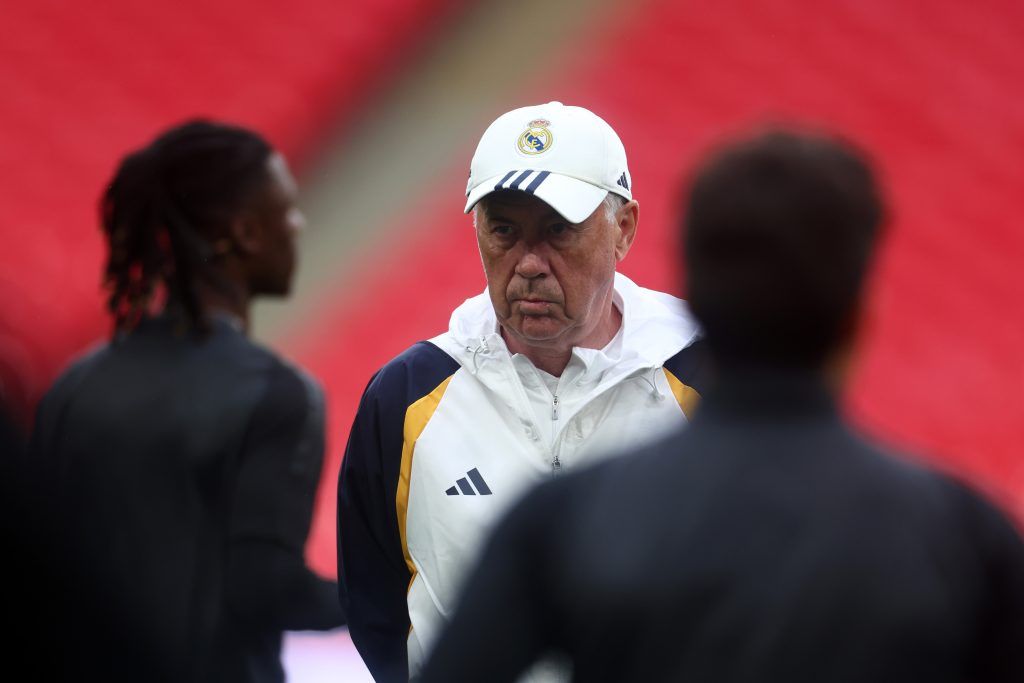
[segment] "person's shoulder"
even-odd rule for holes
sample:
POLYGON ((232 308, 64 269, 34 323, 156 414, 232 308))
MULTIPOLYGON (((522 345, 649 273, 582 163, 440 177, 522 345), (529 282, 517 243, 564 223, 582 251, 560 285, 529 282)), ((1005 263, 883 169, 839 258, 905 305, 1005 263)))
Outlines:
POLYGON ((382 370, 392 372, 398 369, 408 372, 416 373, 423 372, 430 372, 437 368, 452 369, 456 368, 458 364, 451 356, 432 341, 419 341, 406 349, 383 366, 382 370))
POLYGON ((959 532, 964 539, 978 538, 981 530, 999 528, 1011 538, 1017 535, 1005 514, 971 483, 956 473, 938 468, 920 455, 883 446, 854 433, 854 441, 861 451, 859 484, 875 510, 880 514, 898 514, 910 521, 941 529, 944 536, 959 532))
POLYGON ((937 546, 946 548, 959 565, 974 568, 973 576, 985 575, 1014 583, 1018 610, 1024 608, 1024 540, 1021 529, 1004 509, 987 493, 976 487, 974 483, 955 474, 901 462, 899 468, 910 493, 899 509, 903 515, 913 516, 915 504, 922 522, 919 526, 928 531, 937 546))
POLYGON ((920 455, 880 444, 844 425, 850 443, 859 453, 857 460, 866 484, 898 496, 915 495, 922 499, 944 504, 963 493, 963 484, 953 476, 938 469, 920 455))
POLYGON ((689 344, 667 359, 662 366, 679 381, 697 391, 698 395, 704 395, 711 384, 711 366, 706 341, 698 335, 689 344))
POLYGON ((451 356, 430 342, 418 342, 392 359, 376 372, 369 382, 361 398, 349 437, 343 473, 358 468, 382 469, 397 476, 405 437, 404 428, 410 407, 442 386, 460 367, 451 356))
POLYGON ((919 491, 927 491, 934 506, 939 507, 952 525, 961 530, 965 539, 982 547, 1010 543, 1019 547, 1022 543, 1020 531, 1014 524, 1004 509, 995 503, 993 498, 970 481, 956 474, 937 470, 919 464, 901 462, 900 466, 919 491))
POLYGON ((282 406, 287 406, 304 413, 310 411, 322 411, 324 402, 323 390, 319 382, 304 368, 292 361, 266 348, 259 347, 259 355, 267 364, 266 375, 267 379, 263 395, 263 402, 269 402, 282 406))
POLYGON ((207 340, 209 347, 203 354, 202 366, 206 368, 215 367, 232 378, 233 391, 228 392, 236 398, 244 396, 253 401, 253 407, 265 414, 277 415, 284 419, 306 420, 311 416, 321 416, 324 410, 324 392, 318 380, 308 371, 296 362, 274 349, 219 321, 215 321, 217 326, 207 340))
POLYGON ((395 399, 407 404, 415 401, 429 394, 459 369, 459 364, 453 357, 434 344, 428 341, 421 341, 411 346, 388 362, 375 374, 367 388, 367 393, 378 399, 395 399))
POLYGON ((90 347, 71 360, 53 382, 43 399, 43 403, 48 403, 73 393, 81 383, 97 366, 101 365, 110 353, 111 346, 110 342, 100 342, 90 347))
MULTIPOLYGON (((1007 512, 985 493, 977 489, 971 483, 949 475, 946 479, 946 487, 957 514, 961 516, 970 531, 970 536, 982 543, 991 545, 1007 542, 1018 547, 1017 555, 1024 561, 1024 540, 1021 536, 1021 529, 1014 524, 1007 512)), ((1020 569, 1024 569, 1023 561, 1020 569)))

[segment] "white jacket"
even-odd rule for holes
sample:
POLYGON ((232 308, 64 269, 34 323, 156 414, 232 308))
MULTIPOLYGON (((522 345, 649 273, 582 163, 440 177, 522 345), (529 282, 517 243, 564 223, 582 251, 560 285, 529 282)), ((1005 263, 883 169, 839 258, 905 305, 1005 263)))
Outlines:
MULTIPOLYGON (((510 355, 486 292, 465 302, 452 315, 449 332, 412 347, 380 370, 366 390, 350 436, 339 487, 339 566, 352 638, 377 680, 399 680, 416 674, 457 601, 462 583, 493 523, 531 486, 566 469, 573 469, 655 438, 685 422, 697 399, 701 370, 697 346, 698 328, 680 299, 640 287, 622 275, 615 276, 615 301, 624 316, 620 333, 604 350, 576 349, 561 378, 544 377, 523 355, 510 355)), ((561 675, 536 673, 531 680, 560 680, 561 675)))

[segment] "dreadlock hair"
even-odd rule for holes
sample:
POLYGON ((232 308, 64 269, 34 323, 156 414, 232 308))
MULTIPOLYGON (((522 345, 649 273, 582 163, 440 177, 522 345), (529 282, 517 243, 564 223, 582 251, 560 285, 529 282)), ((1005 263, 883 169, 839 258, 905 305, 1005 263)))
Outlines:
POLYGON ((219 256, 212 243, 226 234, 226 226, 267 178, 266 162, 274 150, 259 134, 235 126, 196 119, 169 129, 147 146, 125 156, 101 199, 101 225, 110 250, 103 282, 110 293, 107 306, 113 317, 114 334, 132 329, 151 309, 158 291, 184 312, 185 323, 193 329, 206 332, 208 325, 195 284, 200 280, 224 287, 211 263, 219 256))

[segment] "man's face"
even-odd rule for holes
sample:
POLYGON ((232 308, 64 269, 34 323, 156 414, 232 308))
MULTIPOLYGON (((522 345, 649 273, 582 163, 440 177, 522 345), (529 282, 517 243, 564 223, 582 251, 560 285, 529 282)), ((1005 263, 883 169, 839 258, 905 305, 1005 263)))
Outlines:
POLYGON ((587 220, 577 224, 570 223, 547 204, 534 196, 523 192, 501 192, 490 195, 476 210, 477 238, 492 304, 507 339, 535 348, 564 349, 584 345, 610 310, 615 267, 629 249, 636 226, 636 202, 628 202, 611 216, 603 203, 587 220))
POLYGON ((304 226, 304 217, 297 207, 297 189, 296 184, 283 157, 275 153, 267 160, 267 181, 262 192, 254 199, 253 218, 257 223, 259 235, 259 249, 251 273, 250 289, 253 294, 279 295, 288 294, 296 264, 296 237, 304 226))

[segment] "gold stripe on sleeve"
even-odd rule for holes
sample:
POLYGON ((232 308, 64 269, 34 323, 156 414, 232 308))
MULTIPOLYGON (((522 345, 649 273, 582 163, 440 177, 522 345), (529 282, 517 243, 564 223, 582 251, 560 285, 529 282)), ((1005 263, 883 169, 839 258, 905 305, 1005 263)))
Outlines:
POLYGON ((666 368, 662 368, 675 398, 688 420, 692 419, 700 399, 700 395, 696 390, 680 381, 675 375, 666 368))
POLYGON ((408 407, 405 417, 403 433, 403 443, 399 477, 396 495, 396 506, 400 537, 404 558, 411 574, 410 589, 417 572, 408 550, 406 526, 410 488, 410 481, 413 453, 417 440, 436 410, 453 376, 449 376, 431 392, 408 407))

